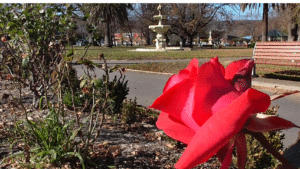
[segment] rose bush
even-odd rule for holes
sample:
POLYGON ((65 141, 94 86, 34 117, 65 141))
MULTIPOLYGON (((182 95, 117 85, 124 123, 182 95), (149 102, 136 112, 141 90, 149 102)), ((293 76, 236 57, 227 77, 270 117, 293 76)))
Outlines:
POLYGON ((197 59, 192 60, 186 69, 180 71, 178 75, 173 75, 166 84, 163 90, 163 94, 157 98, 151 107, 160 110, 161 113, 156 124, 158 128, 163 130, 167 135, 188 145, 181 157, 175 166, 177 168, 191 168, 206 161, 216 154, 222 164, 222 168, 228 168, 232 160, 232 156, 233 148, 236 147, 238 158, 238 165, 240 169, 245 167, 247 152, 245 134, 291 128, 296 126, 290 122, 275 116, 270 116, 256 113, 265 112, 268 108, 271 101, 268 95, 251 88, 251 72, 254 62, 246 59, 233 62, 225 69, 219 62, 218 58, 214 58, 200 67, 197 59))

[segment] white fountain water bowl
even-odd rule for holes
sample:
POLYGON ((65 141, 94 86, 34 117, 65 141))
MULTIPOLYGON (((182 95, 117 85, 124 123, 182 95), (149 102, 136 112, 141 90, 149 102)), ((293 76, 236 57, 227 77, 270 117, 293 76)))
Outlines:
POLYGON ((169 29, 170 29, 171 26, 169 25, 150 25, 149 28, 150 29, 154 31, 155 32, 159 33, 163 33, 167 31, 169 29))

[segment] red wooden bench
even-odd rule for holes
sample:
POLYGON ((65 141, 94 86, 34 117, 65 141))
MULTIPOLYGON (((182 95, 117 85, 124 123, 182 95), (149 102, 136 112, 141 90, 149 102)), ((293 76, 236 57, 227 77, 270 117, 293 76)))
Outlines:
MULTIPOLYGON (((252 59, 254 59, 256 65, 257 64, 263 64, 282 65, 299 66, 300 64, 300 42, 257 42, 255 46, 253 51, 253 55, 252 59)), ((256 75, 255 69, 255 65, 253 69, 252 75, 256 75)))

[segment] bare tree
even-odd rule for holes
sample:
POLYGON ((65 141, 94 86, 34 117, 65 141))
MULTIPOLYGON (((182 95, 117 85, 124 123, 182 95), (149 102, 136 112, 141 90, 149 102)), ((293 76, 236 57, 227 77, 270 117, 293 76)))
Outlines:
POLYGON ((181 37, 187 36, 189 41, 189 46, 192 47, 192 43, 193 39, 199 32, 203 32, 207 25, 214 20, 214 19, 217 15, 219 10, 227 4, 210 4, 206 3, 204 4, 172 4, 169 11, 170 21, 171 27, 170 32, 177 35, 181 37))
MULTIPOLYGON (((137 4, 135 8, 135 28, 140 34, 141 32, 142 37, 144 37, 147 43, 147 45, 149 45, 151 44, 150 39, 151 34, 151 30, 149 29, 149 25, 157 24, 153 18, 153 16, 157 14, 157 4, 148 4, 144 3, 142 4, 137 4)), ((131 20, 130 18, 129 20, 131 20)))

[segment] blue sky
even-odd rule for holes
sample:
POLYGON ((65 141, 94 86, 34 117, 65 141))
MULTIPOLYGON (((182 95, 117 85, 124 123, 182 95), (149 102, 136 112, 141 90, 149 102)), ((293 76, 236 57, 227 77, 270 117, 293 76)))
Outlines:
POLYGON ((249 11, 248 7, 244 12, 241 11, 238 5, 237 6, 234 10, 232 7, 225 7, 226 9, 226 11, 230 12, 232 15, 233 20, 262 20, 263 6, 262 4, 258 9, 254 10, 256 9, 250 9, 249 11))

